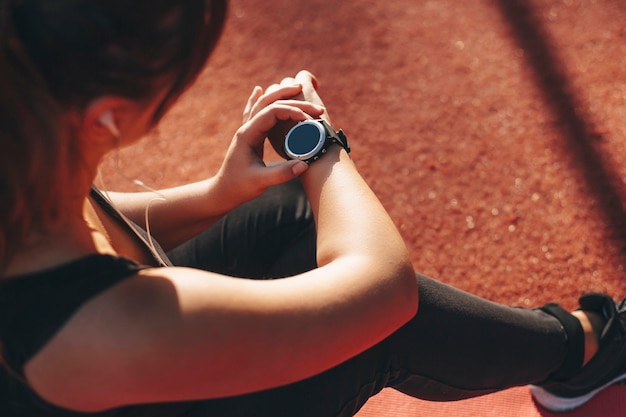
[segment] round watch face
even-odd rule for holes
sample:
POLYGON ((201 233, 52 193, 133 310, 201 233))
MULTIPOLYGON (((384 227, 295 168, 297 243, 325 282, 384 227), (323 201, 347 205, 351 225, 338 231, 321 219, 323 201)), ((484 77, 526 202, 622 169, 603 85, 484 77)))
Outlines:
POLYGON ((325 143, 326 135, 324 128, 319 122, 310 120, 299 123, 293 127, 287 134, 285 138, 285 152, 290 159, 308 160, 318 154, 322 149, 325 143))

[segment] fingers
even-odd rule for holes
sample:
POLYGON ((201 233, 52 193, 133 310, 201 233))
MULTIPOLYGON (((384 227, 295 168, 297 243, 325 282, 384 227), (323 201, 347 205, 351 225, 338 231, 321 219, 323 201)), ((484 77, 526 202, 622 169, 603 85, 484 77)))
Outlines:
POLYGON ((267 187, 286 182, 298 176, 308 169, 308 164, 302 161, 293 160, 284 162, 276 164, 271 164, 259 169, 257 178, 267 187))
POLYGON ((281 121, 289 121, 297 122, 313 118, 319 118, 325 111, 324 107, 310 102, 294 100, 283 100, 274 103, 264 108, 240 128, 238 135, 243 138, 246 142, 254 146, 265 139, 267 133, 281 121))
POLYGON ((266 90, 267 93, 271 93, 283 87, 289 86, 297 84, 297 83, 294 77, 286 77, 279 83, 270 85, 266 90))
POLYGON ((302 85, 302 93, 305 100, 313 102, 319 104, 323 104, 323 103, 317 92, 318 83, 316 79, 313 74, 308 71, 304 70, 299 72, 296 76, 296 81, 302 85))
POLYGON ((323 105, 322 101, 317 94, 318 82, 316 77, 310 72, 306 70, 302 70, 294 77, 286 77, 282 79, 280 83, 270 85, 265 91, 260 87, 255 87, 247 103, 243 112, 243 123, 247 122, 262 109, 279 100, 292 99, 308 101, 323 105))
MULTIPOLYGON (((302 96, 304 100, 323 106, 324 104, 317 91, 319 84, 317 78, 310 72, 306 70, 302 70, 295 76, 295 81, 302 85, 302 96)), ((324 119, 330 124, 332 124, 328 113, 326 113, 321 117, 324 119)))
POLYGON ((314 90, 318 90, 319 85, 318 81, 314 74, 313 74, 307 70, 301 70, 296 76, 294 81, 300 83, 304 86, 309 84, 314 90))
POLYGON ((241 174, 244 173, 243 177, 248 179, 236 186, 241 190, 246 190, 247 199, 251 199, 257 197, 270 187, 276 185, 286 182, 300 175, 308 169, 308 164, 302 161, 292 160, 278 163, 273 163, 268 165, 264 164, 255 164, 249 165, 247 170, 243 168, 238 169, 238 175, 241 180, 241 174))
POLYGON ((285 78, 278 84, 271 85, 265 90, 258 86, 253 88, 243 111, 243 124, 235 135, 221 169, 226 173, 225 177, 234 179, 233 184, 242 189, 241 193, 251 198, 261 194, 267 187, 287 181, 298 176, 308 169, 308 164, 301 161, 287 161, 267 166, 263 161, 264 155, 264 145, 267 137, 276 152, 282 156, 282 145, 286 131, 298 122, 309 119, 323 117, 326 109, 321 105, 306 100, 303 93, 304 83, 307 89, 313 91, 312 97, 318 97, 314 90, 317 83, 314 76, 307 71, 299 73, 296 77, 304 82, 302 83, 292 77, 285 78))
POLYGON ((248 120, 259 112, 259 111, 273 103, 278 101, 294 97, 301 93, 302 89, 302 85, 296 83, 292 83, 287 85, 275 87, 271 86, 263 93, 259 86, 259 91, 256 95, 252 95, 244 112, 244 122, 248 120), (252 98, 255 101, 251 102, 252 98))
POLYGON ((263 94, 263 89, 259 86, 255 86, 247 102, 243 112, 243 123, 247 122, 252 116, 252 109, 255 104, 263 94))

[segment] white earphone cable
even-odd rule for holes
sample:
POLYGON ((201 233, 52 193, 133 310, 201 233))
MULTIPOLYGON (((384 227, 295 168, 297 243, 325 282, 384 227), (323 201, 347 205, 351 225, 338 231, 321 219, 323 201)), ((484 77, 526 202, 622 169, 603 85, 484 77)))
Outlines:
MULTIPOLYGON (((116 139, 118 144, 115 149, 115 163, 116 173, 124 179, 148 192, 155 194, 156 196, 148 201, 144 211, 145 229, 147 237, 147 241, 139 236, 149 248, 156 259, 164 266, 168 265, 160 254, 152 237, 150 226, 149 212, 153 203, 157 201, 167 201, 167 198, 161 193, 153 188, 148 186, 138 179, 132 179, 125 175, 120 165, 120 154, 119 145, 120 133, 113 119, 111 111, 103 114, 100 120, 103 126, 105 126, 116 139)), ((115 208, 114 203, 105 184, 104 179, 100 170, 98 170, 98 177, 99 181, 102 185, 102 191, 111 206, 115 208)), ((120 216, 128 226, 132 228, 130 220, 119 210, 116 209, 120 216)))

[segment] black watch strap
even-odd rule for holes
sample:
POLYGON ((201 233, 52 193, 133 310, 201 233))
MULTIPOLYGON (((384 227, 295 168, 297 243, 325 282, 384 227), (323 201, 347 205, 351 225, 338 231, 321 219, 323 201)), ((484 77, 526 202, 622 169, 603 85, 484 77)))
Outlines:
POLYGON ((326 131, 328 137, 332 143, 336 143, 342 147, 347 153, 350 153, 350 147, 348 142, 347 137, 341 128, 340 130, 336 131, 323 119, 319 119, 319 121, 324 127, 326 131))

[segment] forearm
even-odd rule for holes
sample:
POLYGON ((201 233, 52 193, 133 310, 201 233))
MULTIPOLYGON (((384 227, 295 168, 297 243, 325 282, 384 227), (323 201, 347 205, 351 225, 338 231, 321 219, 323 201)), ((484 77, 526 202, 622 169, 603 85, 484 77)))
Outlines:
POLYGON ((108 193, 116 208, 134 222, 145 228, 149 227, 151 235, 156 239, 165 250, 169 250, 198 234, 213 224, 240 203, 224 193, 218 185, 217 176, 206 180, 166 189, 162 189, 155 192, 123 193, 112 192, 108 193), (146 212, 148 219, 149 225, 146 225, 146 212))
POLYGON ((382 205, 361 176, 345 151, 337 146, 332 146, 327 154, 311 165, 308 171, 301 177, 316 219, 318 239, 317 244, 317 253, 318 265, 322 267, 330 263, 347 259, 358 260, 352 264, 360 266, 359 284, 392 298, 372 301, 380 306, 407 311, 415 308, 417 301, 417 290, 414 275, 406 246, 393 222, 382 205))

